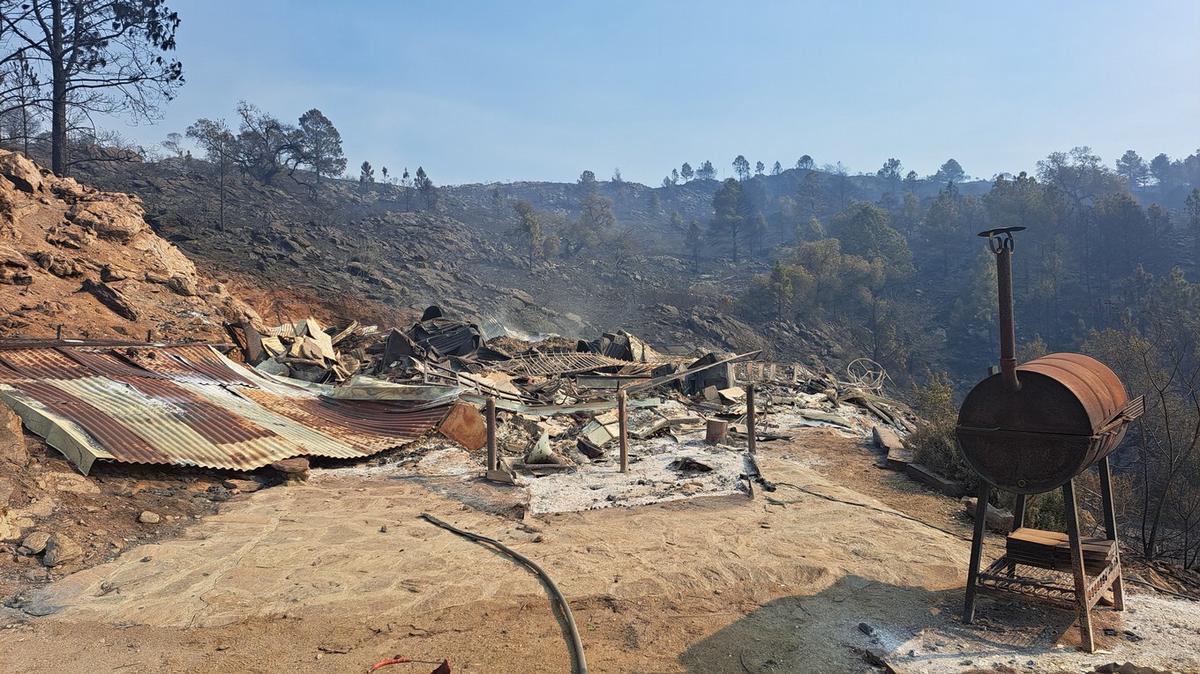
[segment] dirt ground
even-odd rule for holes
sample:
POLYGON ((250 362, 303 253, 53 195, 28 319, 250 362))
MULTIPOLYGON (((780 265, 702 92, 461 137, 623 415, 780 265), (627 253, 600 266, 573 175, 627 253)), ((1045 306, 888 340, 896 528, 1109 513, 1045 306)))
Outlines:
POLYGON ((91 475, 83 477, 68 460, 33 435, 23 435, 30 460, 23 467, 0 463, 0 531, 6 536, 24 530, 24 535, 0 544, 0 598, 9 597, 21 589, 57 580, 77 571, 115 558, 128 548, 175 535, 205 515, 215 513, 218 505, 233 493, 221 484, 233 475, 227 472, 139 466, 96 465, 91 475), (35 531, 67 537, 78 545, 78 553, 51 567, 44 566, 41 555, 19 553, 21 541, 35 531), (155 522, 138 521, 143 511, 159 516, 155 522))
MULTIPOLYGON (((912 489, 892 490, 886 481, 902 479, 873 467, 874 457, 857 443, 825 430, 805 428, 794 441, 759 446, 765 476, 830 498, 783 487, 773 494, 697 498, 630 509, 614 508, 515 520, 477 507, 481 493, 505 489, 458 477, 421 479, 317 473, 309 482, 235 496, 175 538, 129 548, 116 559, 21 594, 0 617, 0 671, 365 672, 371 664, 396 654, 429 661, 449 658, 455 672, 570 672, 562 630, 537 579, 504 557, 418 519, 422 511, 510 544, 548 569, 570 601, 586 650, 590 671, 628 674, 679 672, 748 673, 873 671, 863 654, 874 648, 898 671, 1086 671, 1102 663, 1127 660, 1164 669, 1200 671, 1200 609, 1194 603, 1133 591, 1125 615, 1099 610, 1102 653, 1087 655, 1072 648, 1071 614, 982 600, 975 627, 958 623, 968 551, 956 502, 912 489), (910 509, 925 511, 934 528, 896 515, 910 509)), ((399 665, 386 671, 430 671, 434 665, 399 665)), ((512 503, 509 489, 495 500, 512 503)))

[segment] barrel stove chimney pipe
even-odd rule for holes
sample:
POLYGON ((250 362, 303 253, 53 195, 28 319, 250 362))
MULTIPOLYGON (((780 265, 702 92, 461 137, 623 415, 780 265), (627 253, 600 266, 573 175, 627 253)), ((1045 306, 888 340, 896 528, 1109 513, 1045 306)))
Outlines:
POLYGON ((1015 391, 1020 390, 1020 383, 1017 376, 1015 325, 1013 310, 1012 273, 1012 255, 1014 247, 1013 232, 1020 231, 1025 227, 1009 227, 980 233, 980 236, 987 237, 990 250, 996 255, 997 267, 1000 343, 1000 369, 1003 383, 1008 390, 1015 391))

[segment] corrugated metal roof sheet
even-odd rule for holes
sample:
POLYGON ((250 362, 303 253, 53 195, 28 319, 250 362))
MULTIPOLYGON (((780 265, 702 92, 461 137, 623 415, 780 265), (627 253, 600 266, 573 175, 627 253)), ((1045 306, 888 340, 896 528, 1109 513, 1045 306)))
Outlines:
POLYGON ((251 469, 300 454, 342 458, 364 457, 414 440, 435 427, 445 417, 449 406, 418 408, 399 404, 326 399, 304 387, 266 380, 207 346, 141 347, 120 350, 52 348, 0 351, 0 397, 20 414, 25 424, 70 458, 86 474, 95 460, 141 463, 158 463, 230 469, 251 469))
POLYGON ((496 365, 496 369, 515 375, 539 376, 588 372, 609 367, 617 368, 633 365, 646 365, 598 354, 583 352, 550 352, 544 353, 521 354, 496 365))

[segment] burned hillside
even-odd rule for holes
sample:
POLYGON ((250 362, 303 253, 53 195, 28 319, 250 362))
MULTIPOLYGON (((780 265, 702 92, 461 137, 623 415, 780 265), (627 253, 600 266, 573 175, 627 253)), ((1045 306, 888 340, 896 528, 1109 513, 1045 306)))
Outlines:
POLYGON ((835 368, 853 359, 837 332, 820 323, 782 321, 763 328, 737 310, 735 302, 760 266, 719 265, 696 271, 681 255, 661 253, 665 239, 653 230, 631 234, 628 249, 608 255, 589 253, 579 257, 541 260, 532 270, 510 231, 509 216, 469 226, 448 213, 469 213, 450 189, 435 211, 417 207, 401 188, 382 184, 365 193, 345 181, 327 181, 320 189, 280 176, 267 186, 243 175, 227 178, 224 229, 219 216, 220 190, 211 164, 198 160, 171 160, 157 163, 101 164, 87 168, 88 177, 112 189, 131 190, 146 201, 147 220, 158 234, 179 246, 213 274, 227 276, 264 316, 277 323, 315 312, 328 319, 357 318, 367 322, 411 320, 432 303, 479 319, 488 337, 551 334, 593 337, 608 328, 638 324, 641 335, 667 346, 742 351, 760 349, 773 357, 821 362, 835 368), (284 286, 292 293, 267 295, 262 290, 284 286), (290 301, 294 314, 275 306, 290 301))

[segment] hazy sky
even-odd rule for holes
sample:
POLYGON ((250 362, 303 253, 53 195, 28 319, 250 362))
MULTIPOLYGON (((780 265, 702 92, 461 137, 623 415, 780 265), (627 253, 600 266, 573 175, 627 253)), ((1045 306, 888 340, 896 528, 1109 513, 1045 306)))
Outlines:
POLYGON ((238 99, 245 99, 291 122, 311 106, 322 109, 340 129, 352 172, 364 158, 394 171, 423 165, 438 184, 519 179, 571 180, 587 167, 606 178, 619 166, 625 178, 657 185, 673 166, 710 159, 725 176, 735 155, 790 166, 805 152, 821 164, 841 160, 854 171, 876 170, 891 155, 924 175, 952 155, 975 177, 1030 168, 1048 152, 1088 144, 1110 163, 1128 147, 1149 158, 1161 151, 1178 156, 1200 149, 1200 2, 811 2, 570 2, 442 2, 274 0, 171 0, 183 21, 177 40, 187 82, 158 123, 121 129, 142 144, 155 143, 199 117, 232 116, 238 99))

